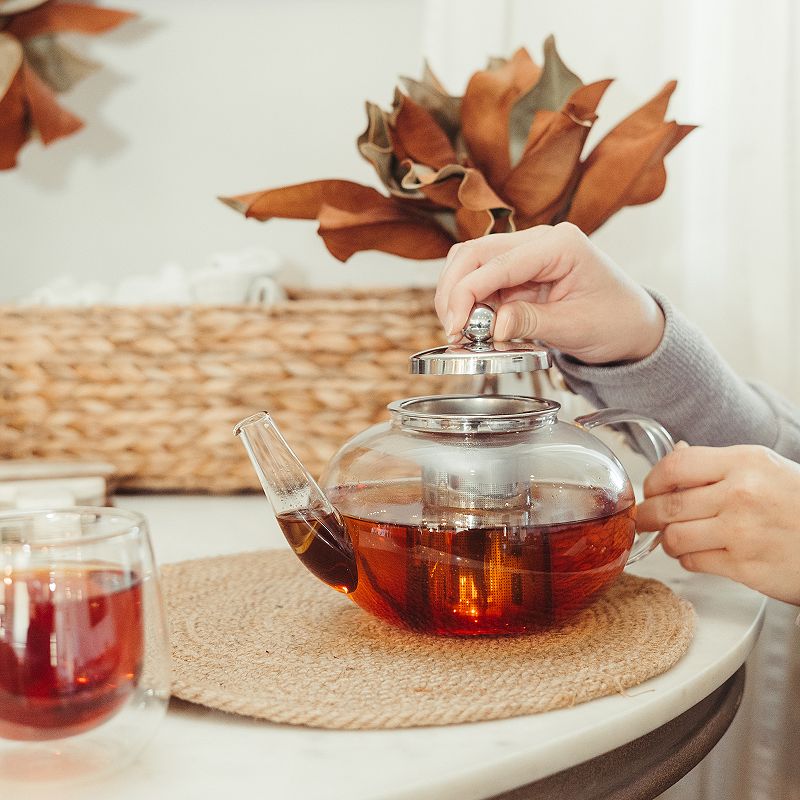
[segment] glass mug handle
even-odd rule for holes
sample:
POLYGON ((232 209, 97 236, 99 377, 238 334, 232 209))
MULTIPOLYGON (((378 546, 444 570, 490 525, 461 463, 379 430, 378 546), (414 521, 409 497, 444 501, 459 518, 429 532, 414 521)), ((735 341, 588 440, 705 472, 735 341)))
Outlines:
MULTIPOLYGON (((604 409, 599 411, 576 418, 575 423, 588 430, 604 425, 611 425, 632 423, 638 425, 642 429, 653 448, 653 454, 646 454, 653 466, 662 458, 674 449, 674 442, 669 432, 660 424, 648 417, 622 409, 604 409)), ((661 533, 657 531, 637 535, 637 540, 626 562, 626 566, 634 563, 650 553, 657 547, 661 538, 661 533)))

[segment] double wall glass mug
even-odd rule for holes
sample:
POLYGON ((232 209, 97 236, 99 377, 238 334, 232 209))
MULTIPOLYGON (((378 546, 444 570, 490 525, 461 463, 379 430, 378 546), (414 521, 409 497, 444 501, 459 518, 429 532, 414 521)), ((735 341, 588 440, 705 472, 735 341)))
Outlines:
POLYGON ((0 514, 0 786, 89 779, 106 774, 130 762, 150 739, 166 710, 170 680, 167 632, 160 591, 145 520, 141 515, 113 508, 78 507, 64 510, 9 512, 0 514))

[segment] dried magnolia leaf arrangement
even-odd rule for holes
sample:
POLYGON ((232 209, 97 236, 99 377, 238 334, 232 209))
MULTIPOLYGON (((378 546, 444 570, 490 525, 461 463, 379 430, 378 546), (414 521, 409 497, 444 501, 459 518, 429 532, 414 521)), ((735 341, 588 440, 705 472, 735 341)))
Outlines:
POLYGON ((78 3, 58 2, 54 0, 0 0, 0 170, 15 167, 18 152, 33 134, 37 133, 45 145, 59 138, 73 133, 82 127, 82 120, 57 103, 56 93, 65 91, 99 66, 77 54, 59 41, 57 34, 67 32, 98 34, 114 28, 134 15, 130 13, 78 3))
POLYGON ((584 143, 597 117, 596 109, 611 80, 585 84, 561 61, 552 36, 544 44, 544 63, 540 67, 523 48, 508 59, 494 58, 470 79, 463 97, 451 97, 427 65, 422 80, 401 78, 405 91, 396 90, 391 112, 367 102, 368 127, 357 141, 359 152, 374 168, 389 194, 346 180, 322 180, 220 199, 237 211, 263 221, 275 217, 319 220, 319 233, 332 254, 343 262, 356 252, 373 249, 417 259, 444 257, 453 243, 497 232, 505 232, 568 220, 590 234, 624 206, 648 203, 661 195, 667 182, 663 158, 695 127, 665 120, 668 103, 677 83, 669 81, 659 93, 612 129, 584 158, 584 143))

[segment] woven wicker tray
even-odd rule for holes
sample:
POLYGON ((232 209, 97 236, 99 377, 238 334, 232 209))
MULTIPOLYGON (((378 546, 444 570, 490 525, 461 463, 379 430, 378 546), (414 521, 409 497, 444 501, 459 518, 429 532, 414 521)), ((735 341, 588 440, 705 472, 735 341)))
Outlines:
POLYGON ((395 289, 363 291, 291 291, 287 301, 271 308, 194 306, 182 307, 0 308, 0 458, 86 458, 108 460, 116 466, 122 490, 172 490, 230 492, 257 488, 256 478, 231 430, 239 419, 259 409, 269 409, 312 473, 318 473, 336 449, 351 435, 387 417, 386 403, 402 397, 460 390, 452 379, 409 376, 407 358, 411 352, 443 343, 442 330, 433 310, 431 289, 395 289))

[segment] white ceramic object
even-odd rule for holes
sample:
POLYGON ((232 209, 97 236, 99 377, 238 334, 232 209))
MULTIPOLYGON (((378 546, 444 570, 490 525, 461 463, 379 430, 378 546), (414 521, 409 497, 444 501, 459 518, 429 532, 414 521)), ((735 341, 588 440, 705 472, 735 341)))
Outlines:
POLYGON ((251 248, 233 252, 217 253, 209 257, 207 265, 194 271, 188 271, 178 263, 167 262, 154 274, 133 274, 123 277, 117 285, 110 287, 98 282, 78 283, 71 275, 64 275, 35 290, 21 301, 21 305, 36 305, 82 307, 98 304, 127 305, 187 305, 193 303, 216 305, 255 304, 269 306, 285 298, 285 293, 275 275, 285 266, 280 256, 272 251, 251 248))
POLYGON ((285 294, 274 276, 282 268, 282 262, 279 256, 274 252, 255 249, 249 249, 236 252, 216 253, 209 258, 209 266, 190 274, 190 284, 194 302, 206 304, 234 305, 239 304, 254 304, 269 306, 284 298, 285 294))

